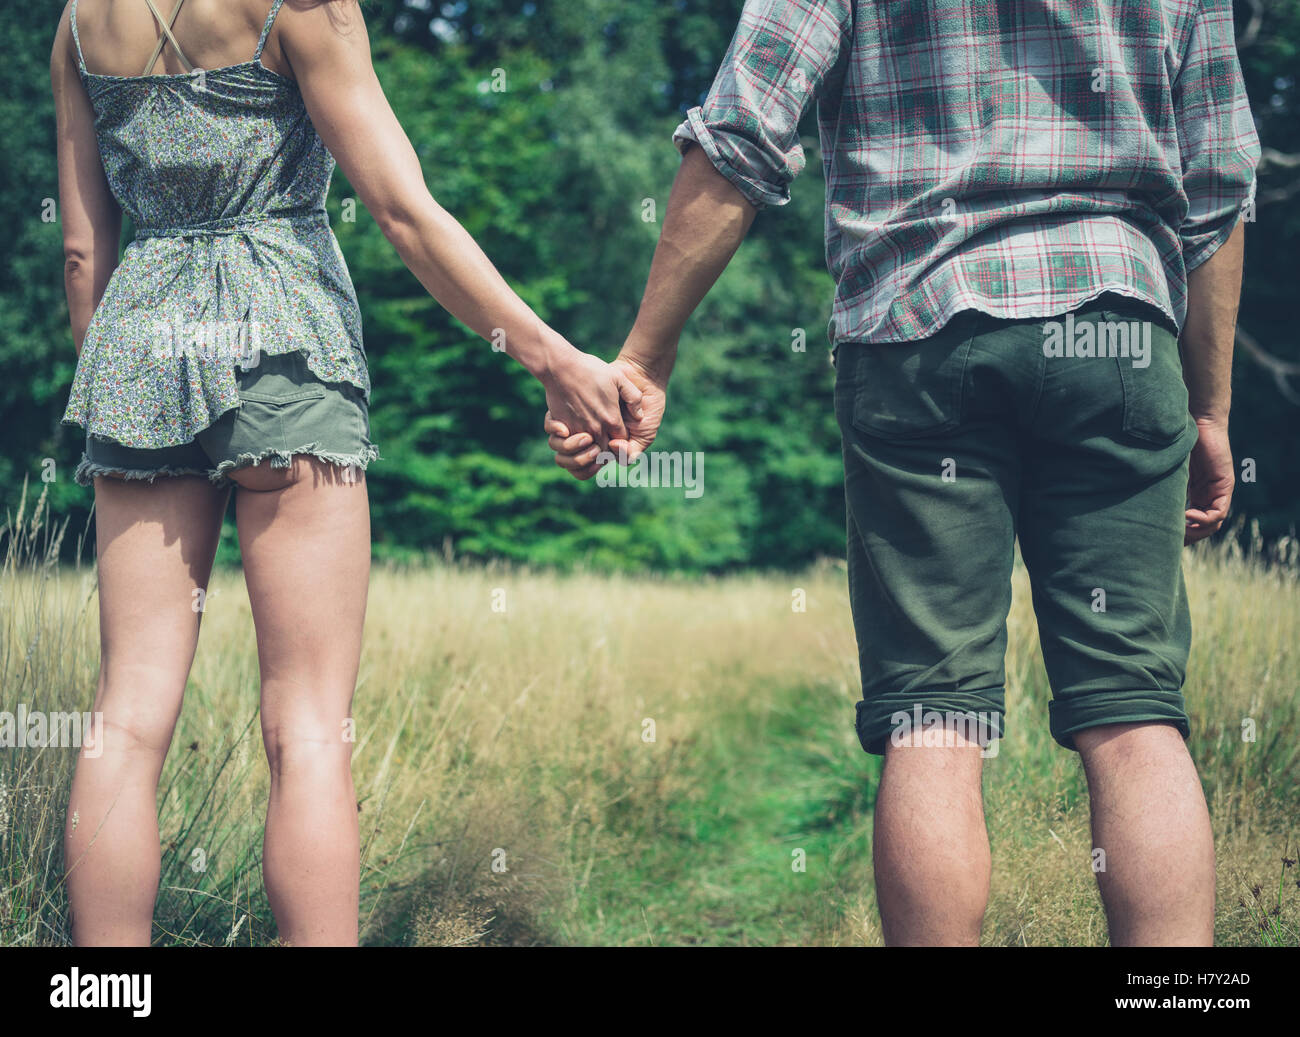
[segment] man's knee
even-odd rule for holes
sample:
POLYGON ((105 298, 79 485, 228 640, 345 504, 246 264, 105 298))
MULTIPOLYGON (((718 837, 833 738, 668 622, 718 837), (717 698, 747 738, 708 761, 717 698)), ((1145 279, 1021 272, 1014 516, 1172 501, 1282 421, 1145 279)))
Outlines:
POLYGON ((1138 753, 1146 753, 1157 747, 1173 750, 1185 750, 1185 741, 1177 725, 1171 721, 1142 721, 1098 725, 1075 732, 1073 736, 1076 748, 1085 760, 1102 756, 1121 758, 1138 753))

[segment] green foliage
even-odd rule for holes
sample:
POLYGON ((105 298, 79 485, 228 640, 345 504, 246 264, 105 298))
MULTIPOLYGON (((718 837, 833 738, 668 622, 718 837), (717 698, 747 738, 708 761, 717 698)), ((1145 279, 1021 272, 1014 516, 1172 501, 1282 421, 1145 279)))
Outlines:
MULTIPOLYGON (((353 223, 342 218, 352 190, 340 171, 329 202, 334 226, 358 289, 374 383, 372 431, 383 457, 370 471, 376 553, 394 558, 427 551, 559 566, 719 569, 748 565, 791 568, 843 549, 841 470, 824 336, 833 288, 824 263, 821 180, 812 117, 804 127, 810 162, 787 207, 762 214, 743 249, 687 328, 658 449, 704 454, 704 496, 577 484, 553 464, 540 430, 545 404, 540 386, 431 301, 358 203, 353 223), (802 331, 806 351, 790 348, 802 331)), ((398 0, 366 4, 379 76, 419 156, 433 195, 463 222, 527 302, 574 343, 609 359, 632 323, 678 160, 669 138, 684 109, 701 101, 734 28, 740 0, 646 4, 620 0, 461 0, 423 12, 398 0)), ((60 463, 50 503, 80 529, 93 496, 69 478, 81 449, 80 429, 58 425, 75 363, 62 291, 59 223, 41 221, 43 199, 58 197, 46 59, 56 20, 49 9, 31 5, 12 12, 10 57, 0 68, 0 112, 11 137, 0 157, 0 207, 8 215, 11 241, 0 257, 0 508, 11 502, 24 474, 38 479, 45 457, 60 463)), ((1259 367, 1240 361, 1234 436, 1238 455, 1257 459, 1260 481, 1239 488, 1237 510, 1260 518, 1267 537, 1287 533, 1300 499, 1293 439, 1297 412, 1259 367)), ((1263 207, 1250 235, 1242 324, 1278 355, 1290 355, 1290 251, 1300 217, 1281 200, 1263 207)), ((1271 4, 1258 42, 1241 55, 1267 145, 1298 149, 1293 52, 1300 34, 1300 0, 1271 4)), ((1285 168, 1262 173, 1261 187, 1286 188, 1285 168)), ((232 525, 221 558, 234 554, 232 525)))

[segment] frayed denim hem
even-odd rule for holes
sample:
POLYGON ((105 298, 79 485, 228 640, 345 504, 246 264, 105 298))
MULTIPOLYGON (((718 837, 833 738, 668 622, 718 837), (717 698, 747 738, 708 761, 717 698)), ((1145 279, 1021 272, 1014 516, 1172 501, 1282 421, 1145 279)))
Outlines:
POLYGON ((318 450, 314 443, 289 451, 274 449, 239 454, 233 459, 223 461, 207 476, 217 486, 231 485, 229 474, 236 469, 258 465, 267 460, 272 468, 290 468, 294 456, 307 455, 341 468, 366 470, 371 461, 379 459, 379 448, 367 442, 360 453, 348 454, 318 450))
POLYGON ((93 462, 84 454, 74 473, 74 479, 77 484, 83 486, 93 486, 93 479, 98 476, 119 478, 125 480, 142 480, 153 483, 156 478, 192 475, 205 476, 210 474, 205 470, 196 468, 165 466, 153 469, 130 469, 93 462))

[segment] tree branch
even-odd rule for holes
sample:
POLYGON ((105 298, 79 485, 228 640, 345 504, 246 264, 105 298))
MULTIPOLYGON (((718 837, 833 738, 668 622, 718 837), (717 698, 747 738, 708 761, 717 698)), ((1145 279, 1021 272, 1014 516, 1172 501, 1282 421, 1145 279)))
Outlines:
POLYGON ((1263 20, 1264 6, 1263 0, 1245 0, 1246 5, 1250 8, 1250 16, 1245 27, 1237 39, 1237 50, 1248 48, 1257 42, 1263 20))
POLYGON ((1263 348, 1253 336, 1238 325, 1235 335, 1235 341, 1248 357, 1271 374, 1279 391, 1287 401, 1300 407, 1300 394, 1293 389, 1287 379, 1291 377, 1300 376, 1300 364, 1288 361, 1274 355, 1263 348))
POLYGON ((1261 151, 1258 166, 1261 168, 1269 166, 1276 166, 1284 168, 1295 168, 1300 167, 1300 152, 1294 152, 1286 153, 1270 147, 1263 147, 1261 151))

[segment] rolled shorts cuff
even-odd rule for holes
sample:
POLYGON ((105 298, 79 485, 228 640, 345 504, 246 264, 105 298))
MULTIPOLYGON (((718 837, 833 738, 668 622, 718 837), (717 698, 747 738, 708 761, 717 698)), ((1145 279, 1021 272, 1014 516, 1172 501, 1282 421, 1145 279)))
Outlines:
POLYGON ((1078 732, 1092 727, 1123 723, 1166 722, 1174 724, 1186 740, 1190 735, 1190 724, 1182 691, 1145 690, 1108 691, 1072 697, 1055 697, 1049 704, 1050 730, 1053 737, 1064 748, 1077 751, 1073 736, 1078 732))
POLYGON ((939 732, 951 724, 960 724, 967 738, 986 745, 1005 735, 1004 687, 998 687, 959 692, 938 692, 926 695, 914 692, 874 696, 856 704, 857 715, 856 730, 863 749, 872 755, 883 755, 891 740, 900 743, 913 732, 921 732, 923 746, 927 743, 926 732, 939 732))

